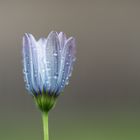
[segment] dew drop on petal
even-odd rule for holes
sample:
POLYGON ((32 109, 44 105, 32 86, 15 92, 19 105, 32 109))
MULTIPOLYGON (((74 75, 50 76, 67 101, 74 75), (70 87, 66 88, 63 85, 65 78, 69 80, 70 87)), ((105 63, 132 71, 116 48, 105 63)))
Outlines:
POLYGON ((70 78, 72 75, 72 71, 69 75, 70 78))
POLYGON ((65 84, 68 85, 69 83, 68 79, 65 84))
POLYGON ((45 71, 45 69, 42 69, 43 74, 45 71))
POLYGON ((54 76, 54 79, 57 79, 57 76, 54 76))
POLYGON ((54 57, 55 56, 59 55, 57 53, 53 53, 54 57))
POLYGON ((28 75, 30 73, 27 71, 24 73, 28 75))
POLYGON ((71 61, 75 62, 76 60, 76 58, 72 58, 74 59, 71 61))
POLYGON ((69 65, 68 61, 66 64, 67 65, 69 65))
POLYGON ((62 83, 63 85, 65 81, 65 80, 63 78, 62 83))

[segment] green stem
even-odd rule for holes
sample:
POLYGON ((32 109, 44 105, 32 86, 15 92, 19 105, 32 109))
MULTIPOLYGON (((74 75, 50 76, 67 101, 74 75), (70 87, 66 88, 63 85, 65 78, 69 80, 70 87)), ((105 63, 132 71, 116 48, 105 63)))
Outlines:
POLYGON ((43 112, 42 114, 43 122, 44 136, 44 140, 49 140, 49 135, 48 122, 48 112, 43 112))

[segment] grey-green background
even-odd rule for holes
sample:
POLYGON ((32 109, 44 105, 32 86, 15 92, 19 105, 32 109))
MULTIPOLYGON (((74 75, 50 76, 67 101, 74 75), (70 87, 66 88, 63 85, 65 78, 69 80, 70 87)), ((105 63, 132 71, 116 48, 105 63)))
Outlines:
POLYGON ((50 130, 50 140, 135 140, 140 140, 140 2, 136 0, 70 0, 0 0, 0 140, 43 140, 42 123, 41 114, 34 104, 32 97, 27 94, 24 85, 22 71, 22 37, 25 32, 32 33, 38 39, 43 36, 46 37, 51 30, 59 31, 63 31, 69 36, 74 36, 77 41, 77 60, 74 68, 73 75, 70 81, 70 85, 66 87, 64 95, 60 96, 55 109, 50 112, 49 120, 50 130))

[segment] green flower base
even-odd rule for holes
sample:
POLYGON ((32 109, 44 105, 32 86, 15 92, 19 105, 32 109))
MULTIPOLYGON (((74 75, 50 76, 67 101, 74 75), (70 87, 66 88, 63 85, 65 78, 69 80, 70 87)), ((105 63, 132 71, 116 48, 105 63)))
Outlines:
POLYGON ((51 109, 55 106, 57 97, 52 95, 51 96, 47 94, 44 94, 43 92, 43 94, 35 96, 34 95, 35 101, 36 103, 39 108, 42 112, 49 112, 50 108, 51 109))

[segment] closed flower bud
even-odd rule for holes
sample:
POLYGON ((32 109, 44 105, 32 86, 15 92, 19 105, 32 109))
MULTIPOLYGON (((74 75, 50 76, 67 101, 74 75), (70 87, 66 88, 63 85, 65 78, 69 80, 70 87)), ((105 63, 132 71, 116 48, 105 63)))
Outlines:
POLYGON ((65 85, 67 85, 72 72, 73 66, 75 59, 75 40, 73 37, 67 38, 65 34, 62 32, 59 33, 52 31, 48 36, 47 38, 40 38, 37 42, 33 36, 34 35, 28 34, 26 33, 23 38, 23 57, 24 77, 26 85, 26 87, 29 93, 34 97, 37 104, 42 111, 49 111, 54 105, 57 98, 62 92, 64 89, 65 85))

